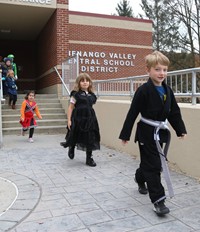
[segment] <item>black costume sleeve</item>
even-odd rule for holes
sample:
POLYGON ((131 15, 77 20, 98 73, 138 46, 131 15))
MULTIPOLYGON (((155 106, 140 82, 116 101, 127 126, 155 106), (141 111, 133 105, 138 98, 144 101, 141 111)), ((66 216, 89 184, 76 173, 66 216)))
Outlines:
POLYGON ((171 108, 170 113, 168 117, 168 120, 171 125, 176 132, 177 136, 179 137, 183 134, 187 134, 186 128, 182 118, 180 109, 177 103, 174 95, 171 89, 171 108))
POLYGON ((78 91, 72 90, 70 94, 70 98, 71 97, 73 96, 75 99, 75 96, 77 92, 78 91))
POLYGON ((124 123, 123 126, 123 127, 119 136, 119 139, 127 141, 131 140, 130 139, 131 134, 134 123, 138 115, 141 111, 141 106, 144 105, 144 96, 141 90, 141 88, 138 88, 135 94, 133 99, 129 110, 124 123))

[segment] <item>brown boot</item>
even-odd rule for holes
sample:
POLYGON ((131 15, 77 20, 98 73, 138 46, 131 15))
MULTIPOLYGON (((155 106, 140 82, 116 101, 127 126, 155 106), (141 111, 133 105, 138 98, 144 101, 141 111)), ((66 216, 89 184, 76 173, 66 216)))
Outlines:
POLYGON ((16 109, 16 106, 14 105, 12 105, 12 109, 16 109))

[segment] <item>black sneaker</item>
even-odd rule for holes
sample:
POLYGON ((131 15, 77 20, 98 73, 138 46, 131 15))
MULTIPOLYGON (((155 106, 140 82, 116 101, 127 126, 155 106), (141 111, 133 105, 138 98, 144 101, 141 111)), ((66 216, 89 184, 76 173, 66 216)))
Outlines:
POLYGON ((65 149, 66 147, 66 142, 60 142, 60 145, 64 147, 65 149))
POLYGON ((96 164, 92 157, 91 158, 87 158, 86 161, 86 165, 93 167, 97 166, 96 165, 96 164))
POLYGON ((145 184, 146 183, 139 184, 138 182, 138 190, 140 194, 147 194, 148 192, 148 190, 145 184))
POLYGON ((164 201, 161 201, 154 204, 154 210, 158 216, 161 216, 169 213, 170 212, 169 208, 165 206, 164 201))
POLYGON ((138 185, 138 190, 140 194, 147 194, 148 192, 148 190, 145 183, 138 183, 135 178, 135 181, 138 185))

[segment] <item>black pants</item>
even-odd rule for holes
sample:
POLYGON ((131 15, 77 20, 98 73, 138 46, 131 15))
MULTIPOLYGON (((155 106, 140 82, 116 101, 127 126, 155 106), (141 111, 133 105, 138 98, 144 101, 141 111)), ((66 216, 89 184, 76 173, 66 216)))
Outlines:
POLYGON ((29 133, 29 138, 32 138, 34 133, 34 128, 30 128, 29 133))
POLYGON ((9 105, 12 105, 10 104, 15 105, 17 100, 17 95, 14 95, 9 93, 9 105))
POLYGON ((157 150, 156 144, 140 144, 139 142, 140 155, 141 161, 140 166, 136 171, 135 176, 136 180, 138 183, 142 183, 146 182, 148 187, 149 195, 150 198, 152 203, 156 203, 155 202, 160 200, 165 199, 165 192, 164 188, 161 183, 161 162, 159 154, 157 150))
MULTIPOLYGON (((29 138, 32 138, 34 133, 34 128, 30 128, 29 131, 29 138)), ((23 129, 23 131, 27 131, 29 129, 23 129)))

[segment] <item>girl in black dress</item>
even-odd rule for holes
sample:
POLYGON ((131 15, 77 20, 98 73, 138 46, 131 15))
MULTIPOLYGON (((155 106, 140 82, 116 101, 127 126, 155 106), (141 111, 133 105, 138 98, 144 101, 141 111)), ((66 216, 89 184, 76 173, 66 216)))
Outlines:
POLYGON ((70 93, 70 101, 68 109, 67 117, 68 121, 67 126, 68 131, 66 137, 66 142, 60 143, 64 148, 69 147, 68 154, 69 158, 73 160, 75 153, 74 154, 75 146, 80 150, 86 151, 86 164, 93 167, 97 165, 96 164, 92 157, 92 151, 100 149, 100 136, 98 123, 95 112, 92 106, 96 103, 97 98, 93 91, 92 81, 90 77, 87 73, 81 73, 77 78, 75 84, 74 90, 70 93))

